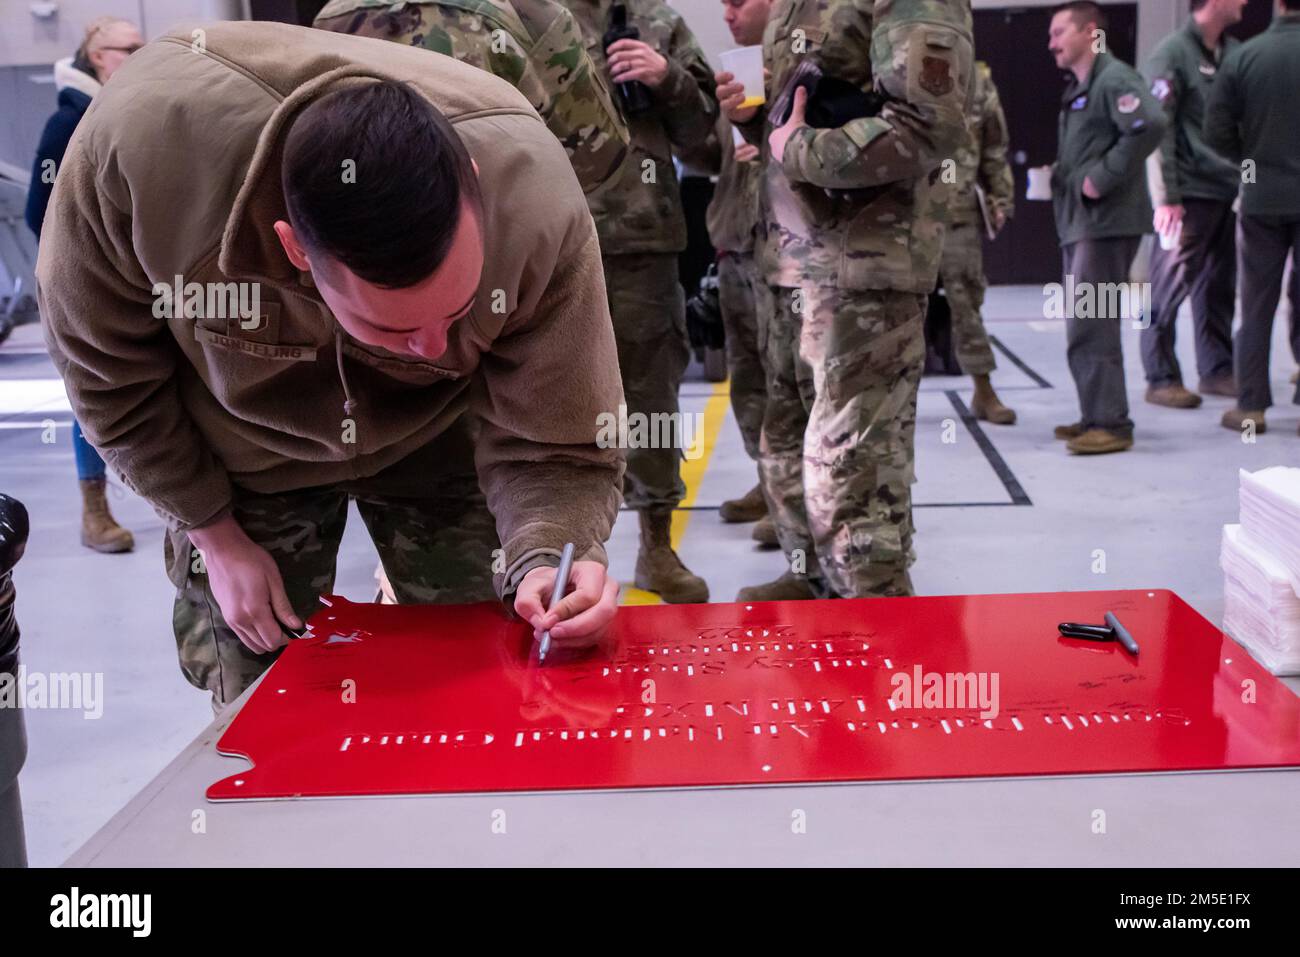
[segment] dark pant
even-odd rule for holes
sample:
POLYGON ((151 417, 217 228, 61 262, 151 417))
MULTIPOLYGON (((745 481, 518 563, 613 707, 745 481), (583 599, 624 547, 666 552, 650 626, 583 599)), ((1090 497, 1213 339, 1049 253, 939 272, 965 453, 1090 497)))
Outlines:
POLYGON ((1155 387, 1182 383, 1181 371, 1175 353, 1176 320, 1181 304, 1191 296, 1198 375, 1203 380, 1231 375, 1233 368, 1231 329, 1235 307, 1236 266, 1235 217, 1230 202, 1188 198, 1183 203, 1185 213, 1178 247, 1166 251, 1157 242, 1152 254, 1151 271, 1152 294, 1149 326, 1141 333, 1141 355, 1147 379, 1155 387))
POLYGON ((1100 428, 1119 435, 1130 436, 1134 427, 1128 411, 1121 337, 1122 315, 1110 315, 1110 307, 1098 308, 1108 297, 1103 294, 1107 288, 1128 282, 1130 268, 1140 243, 1140 236, 1082 240, 1065 246, 1062 250, 1065 277, 1073 276, 1076 295, 1090 286, 1093 292, 1094 309, 1067 312, 1067 360, 1077 390, 1081 414, 1080 422, 1084 429, 1100 428))
MULTIPOLYGON (((1238 409, 1257 412, 1273 405, 1269 374, 1271 341, 1274 320, 1280 300, 1287 255, 1291 255, 1294 262, 1300 262, 1300 219, 1280 219, 1242 215, 1239 226, 1242 309, 1242 322, 1235 341, 1235 367, 1238 386, 1238 409)), ((1300 403, 1300 387, 1293 401, 1300 403)))

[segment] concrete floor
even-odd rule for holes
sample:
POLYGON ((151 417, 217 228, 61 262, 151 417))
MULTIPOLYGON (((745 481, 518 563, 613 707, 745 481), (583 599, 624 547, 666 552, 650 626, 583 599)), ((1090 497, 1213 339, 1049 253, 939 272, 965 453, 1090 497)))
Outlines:
MULTIPOLYGON (((1174 411, 1145 405, 1135 330, 1125 331, 1130 400, 1137 425, 1137 445, 1131 453, 1093 458, 1069 457, 1051 434, 1052 426, 1077 419, 1075 392, 1064 362, 1064 323, 1043 321, 1039 288, 992 289, 984 314, 999 344, 996 385, 1021 418, 1015 427, 972 426, 960 415, 971 395, 964 378, 926 378, 918 412, 916 511, 918 561, 912 575, 920 594, 999 593, 1139 587, 1171 587, 1217 624, 1222 614, 1222 579, 1218 564, 1220 526, 1236 520, 1237 472, 1278 464, 1300 465, 1299 409, 1289 403, 1294 365, 1283 338, 1285 318, 1278 316, 1273 357, 1275 399, 1267 433, 1250 445, 1217 425, 1230 400, 1209 397, 1199 411, 1174 411)), ((66 398, 34 327, 25 326, 0 349, 0 490, 23 500, 31 514, 34 535, 16 576, 25 663, 30 672, 102 672, 105 701, 102 718, 87 721, 79 711, 28 711, 30 754, 21 778, 31 863, 58 865, 146 783, 212 719, 206 695, 191 688, 178 672, 170 624, 171 596, 161 560, 162 524, 145 503, 124 490, 111 501, 117 516, 136 534, 137 550, 124 556, 99 556, 78 545, 79 514, 66 398), (44 421, 57 422, 54 443, 41 443, 44 421)), ((740 586, 778 576, 784 563, 779 553, 759 551, 749 539, 750 526, 723 525, 715 512, 719 501, 745 492, 755 476, 728 410, 693 496, 680 550, 685 563, 708 579, 714 600, 730 601, 740 586)), ((376 559, 359 521, 353 520, 341 550, 337 591, 356 600, 371 600, 376 559)), ((610 549, 613 571, 628 582, 635 557, 636 521, 625 512, 615 529, 610 549)), ((683 387, 683 409, 703 412, 714 387, 695 378, 683 387)), ((1182 320, 1180 357, 1186 371, 1192 369, 1189 319, 1182 320)))

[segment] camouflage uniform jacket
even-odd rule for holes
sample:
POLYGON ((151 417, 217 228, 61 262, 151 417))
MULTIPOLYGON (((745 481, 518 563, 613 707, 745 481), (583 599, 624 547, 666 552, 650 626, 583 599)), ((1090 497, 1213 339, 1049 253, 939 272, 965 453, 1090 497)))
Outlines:
POLYGON ((755 244, 754 236, 758 218, 758 189, 763 169, 757 159, 742 163, 736 163, 732 129, 725 117, 719 117, 717 135, 721 152, 720 170, 714 194, 707 211, 707 227, 711 243, 719 253, 752 253, 755 244))
POLYGON ((563 145, 585 193, 611 180, 627 157, 628 134, 605 81, 586 55, 582 35, 567 9, 554 0, 439 0, 435 2, 392 2, 388 0, 331 0, 318 14, 313 25, 322 29, 401 42, 451 56, 507 80, 525 95, 563 145))
MULTIPOLYGON (((686 248, 687 232, 672 153, 691 158, 712 141, 713 126, 720 111, 715 96, 714 72, 683 18, 662 0, 625 0, 629 23, 639 30, 640 38, 668 60, 668 73, 662 84, 651 92, 652 110, 626 119, 631 135, 631 157, 612 184, 588 198, 604 254, 651 252, 678 252, 686 248)), ((602 38, 609 26, 612 0, 565 0, 584 34, 588 52, 600 75, 609 78, 602 38)))
POLYGON ((803 59, 812 58, 823 73, 883 95, 887 101, 878 115, 854 119, 836 129, 803 128, 792 135, 782 157, 771 157, 767 141, 771 127, 763 110, 741 130, 763 149, 766 166, 761 196, 764 237, 759 257, 769 283, 794 287, 806 282, 848 289, 884 289, 927 294, 935 284, 950 190, 940 177, 941 160, 952 157, 966 131, 965 116, 972 81, 973 61, 970 0, 776 0, 764 36, 764 63, 769 72, 768 102, 782 92, 803 59))
POLYGON ((988 65, 981 62, 976 67, 973 98, 968 118, 968 136, 956 153, 956 176, 951 214, 951 224, 969 224, 982 222, 976 187, 983 191, 989 214, 1000 210, 1008 220, 1014 213, 1014 178, 1008 160, 1008 130, 1000 99, 988 65))

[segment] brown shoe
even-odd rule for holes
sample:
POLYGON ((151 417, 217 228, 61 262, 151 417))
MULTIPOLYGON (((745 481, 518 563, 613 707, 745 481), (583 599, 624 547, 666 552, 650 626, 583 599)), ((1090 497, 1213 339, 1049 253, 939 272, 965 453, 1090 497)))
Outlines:
POLYGON ((1237 385, 1235 379, 1232 375, 1227 375, 1205 379, 1201 379, 1198 385, 1198 391, 1203 394, 1213 395, 1232 398, 1236 398, 1238 394, 1237 385))
POLYGON ((1225 428, 1239 432, 1243 431, 1251 422, 1255 434, 1262 434, 1266 432, 1265 414, 1262 410, 1256 411, 1233 408, 1225 411, 1221 419, 1221 425, 1225 428))
POLYGON ((1068 440, 1076 438, 1082 435, 1085 431, 1081 422, 1077 422, 1072 424, 1056 426, 1054 430, 1054 438, 1058 440, 1068 440))
POLYGON ((988 382, 988 376, 975 376, 977 387, 971 403, 971 411, 976 419, 1000 425, 1013 425, 1016 420, 1016 413, 1002 402, 988 382))
POLYGON ((1181 383, 1158 387, 1152 386, 1147 389, 1145 397, 1146 402, 1165 407, 1181 409, 1193 409, 1199 407, 1203 402, 1202 397, 1186 389, 1181 383))
POLYGON ((106 497, 106 480, 102 479, 80 480, 83 506, 81 541, 84 546, 102 553, 118 553, 131 551, 134 546, 133 536, 129 531, 119 526, 111 514, 106 497))
POLYGON ((1104 454, 1124 451, 1133 447, 1133 436, 1124 436, 1099 428, 1092 428, 1067 442, 1067 448, 1070 453, 1083 455, 1104 454))
POLYGON ((737 594, 736 602, 782 601, 797 600, 811 600, 817 598, 806 579, 787 572, 775 580, 767 583, 742 588, 737 594))
POLYGON ((638 511, 641 535, 634 580, 636 587, 656 593, 667 603, 698 603, 707 602, 709 594, 706 582, 688 570, 671 547, 671 509, 659 508, 638 511))
POLYGON ((760 487, 756 485, 740 498, 724 501, 720 506, 719 515, 723 522, 730 523, 744 523, 757 521, 767 514, 767 505, 760 487))
POLYGON ((779 548, 779 541, 773 520, 770 515, 765 514, 756 524, 752 532, 752 539, 767 548, 779 548))

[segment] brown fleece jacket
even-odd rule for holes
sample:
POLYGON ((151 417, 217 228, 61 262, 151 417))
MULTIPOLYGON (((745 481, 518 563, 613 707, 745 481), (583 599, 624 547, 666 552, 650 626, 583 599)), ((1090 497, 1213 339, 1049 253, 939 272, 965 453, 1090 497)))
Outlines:
POLYGON ((224 23, 207 26, 200 45, 188 29, 160 38, 132 56, 93 102, 67 151, 45 220, 37 271, 47 340, 85 434, 131 487, 150 501, 174 529, 206 525, 230 508, 233 485, 268 494, 372 475, 433 440, 470 407, 482 423, 475 464, 505 552, 506 586, 572 539, 581 557, 601 560, 620 498, 623 452, 596 446, 599 414, 616 411, 623 396, 594 225, 564 151, 520 93, 492 75, 431 52, 375 40, 271 23, 224 23), (479 165, 487 262, 471 314, 452 325, 447 352, 434 362, 399 355, 352 340, 338 325, 310 281, 287 261, 271 225, 287 217, 280 185, 280 157, 288 120, 308 99, 373 77, 412 82, 448 118, 479 165), (261 321, 157 314, 154 284, 173 285, 179 275, 184 283, 258 283, 261 321))

